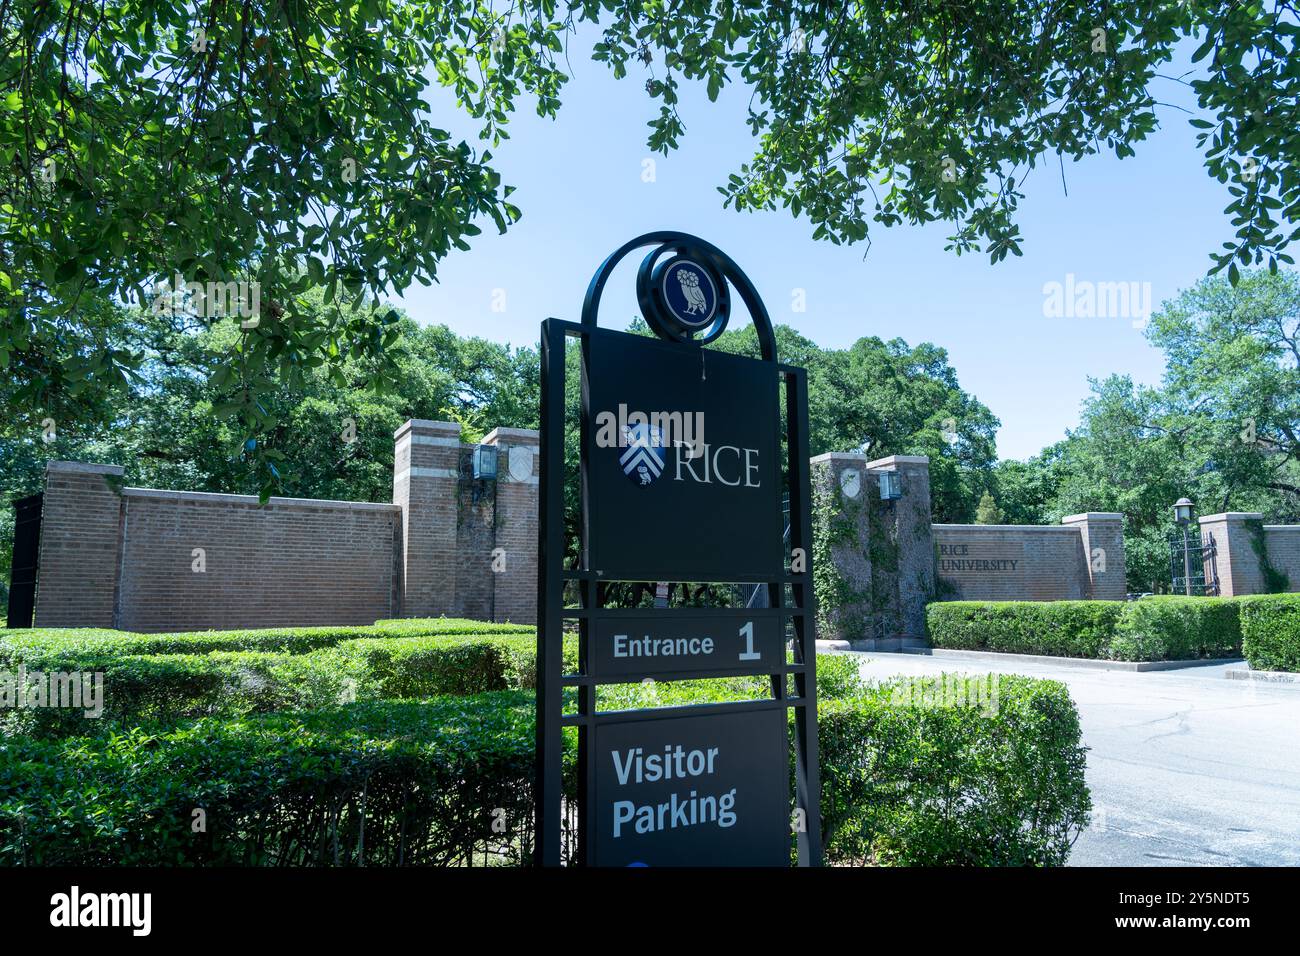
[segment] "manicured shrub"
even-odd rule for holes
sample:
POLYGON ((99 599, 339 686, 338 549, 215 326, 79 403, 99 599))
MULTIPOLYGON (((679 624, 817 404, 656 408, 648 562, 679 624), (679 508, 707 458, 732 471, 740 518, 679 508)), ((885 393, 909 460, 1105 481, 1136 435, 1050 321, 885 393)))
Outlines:
POLYGON ((837 698, 853 696, 861 692, 867 686, 860 675, 861 659, 855 655, 837 654, 818 654, 816 664, 817 686, 819 698, 837 698))
MULTIPOLYGON (((56 736, 105 733, 113 726, 149 721, 164 723, 205 716, 236 715, 319 708, 360 701, 473 694, 536 687, 534 636, 483 636, 469 635, 354 639, 303 654, 217 651, 205 654, 122 655, 95 649, 73 653, 64 648, 37 652, 28 647, 23 664, 30 670, 103 673, 103 712, 98 718, 88 719, 80 708, 23 709, 0 714, 0 735, 56 736)), ((576 641, 565 642, 568 669, 576 669, 576 641)))
MULTIPOLYGON (((528 862, 531 852, 534 697, 526 692, 501 692, 471 697, 361 703, 297 714, 201 719, 172 727, 145 726, 92 738, 55 740, 17 739, 0 744, 0 865, 433 865, 528 862), (206 832, 193 832, 194 810, 203 810, 206 832)), ((994 713, 981 706, 898 703, 897 684, 843 698, 824 698, 819 709, 824 826, 830 862, 901 864, 1059 864, 1089 810, 1077 716, 1061 684, 1003 676, 994 713)), ((658 685, 667 702, 730 699, 737 689, 729 680, 658 685)), ((566 733, 566 784, 572 796, 575 736, 566 733)))
POLYGON ((304 714, 241 719, 205 719, 174 728, 125 730, 103 738, 55 741, 19 740, 0 746, 0 865, 455 865, 494 851, 504 862, 520 862, 530 854, 533 700, 530 694, 506 693, 480 697, 362 704, 304 714), (206 832, 193 832, 194 810, 202 810, 206 832), (506 832, 492 831, 499 818, 506 832))
POLYGON ((1133 602, 1105 601, 1013 602, 937 602, 927 605, 927 626, 933 647, 1132 661, 1177 660, 1233 657, 1242 654, 1237 602, 1231 599, 1169 596, 1148 598, 1133 602))
POLYGON ((1074 841, 1087 824, 1091 801, 1084 777, 1086 748, 1081 746, 1078 714, 1063 684, 1014 676, 945 677, 891 682, 858 697, 825 700, 819 709, 823 829, 827 858, 833 861, 918 866, 1062 865, 1074 841))
POLYGON ((0 666, 16 666, 17 662, 38 654, 84 655, 94 653, 108 655, 203 654, 218 651, 255 651, 299 654, 337 645, 345 641, 365 638, 477 635, 532 635, 535 629, 525 625, 444 618, 385 620, 366 626, 277 628, 156 634, 138 634, 107 629, 45 628, 0 631, 0 666))
POLYGON ((422 635, 499 634, 532 635, 536 630, 535 626, 509 622, 485 622, 468 619, 448 618, 400 618, 377 620, 373 626, 381 635, 397 636, 401 634, 422 635))
POLYGON ((1091 601, 1009 602, 956 601, 931 603, 927 607, 927 627, 932 647, 1090 658, 1103 657, 1124 607, 1124 602, 1091 601))
POLYGON ((1182 660, 1213 658, 1240 657, 1242 640, 1238 603, 1232 599, 1208 597, 1159 596, 1126 603, 1110 647, 1109 656, 1115 659, 1135 661, 1182 660))
MULTIPOLYGON (((606 685, 597 688, 597 705, 600 710, 614 710, 710 703, 749 699, 771 698, 770 680, 766 675, 752 676, 679 681, 606 685)), ((816 662, 817 690, 820 699, 848 697, 862 693, 869 686, 860 676, 861 659, 855 655, 839 654, 818 654, 816 662)))
POLYGON ((374 697, 359 686, 362 673, 345 669, 354 662, 336 657, 328 650, 299 655, 246 652, 216 652, 204 655, 174 655, 106 656, 101 654, 36 656, 24 662, 29 671, 71 671, 102 674, 102 714, 90 719, 78 708, 44 708, 15 710, 8 715, 7 733, 49 737, 106 733, 125 723, 168 722, 208 715, 233 715, 339 704, 343 700, 374 697))
POLYGON ((1252 667, 1259 670, 1300 671, 1300 594, 1259 595, 1238 599, 1240 613, 1244 655, 1252 667))
POLYGON ((378 698, 420 697, 447 694, 466 695, 522 687, 521 671, 527 671, 530 664, 520 664, 523 659, 530 661, 535 655, 535 639, 530 637, 454 638, 422 638, 349 640, 337 648, 337 654, 357 663, 358 668, 374 686, 374 696, 378 698))

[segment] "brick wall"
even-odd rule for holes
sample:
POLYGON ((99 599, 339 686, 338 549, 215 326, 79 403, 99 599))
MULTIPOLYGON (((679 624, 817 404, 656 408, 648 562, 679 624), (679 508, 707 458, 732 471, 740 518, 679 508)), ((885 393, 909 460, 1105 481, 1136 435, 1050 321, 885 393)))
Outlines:
POLYGON ((1064 517, 1061 524, 1078 529, 1081 536, 1085 565, 1083 571, 1088 581, 1088 591, 1092 600, 1124 600, 1127 594, 1126 571, 1122 514, 1090 512, 1064 517))
POLYGON ((121 498, 123 514, 117 624, 121 629, 140 632, 325 624, 366 624, 399 614, 396 557, 400 543, 400 509, 390 504, 274 498, 261 507, 256 497, 127 488, 121 498))
MULTIPOLYGON (((412 419, 395 432, 393 504, 274 499, 262 507, 251 497, 116 487, 122 467, 53 462, 47 469, 36 621, 41 626, 114 626, 141 631, 249 626, 366 623, 385 616, 457 616, 534 623, 536 618, 538 502, 538 432, 496 428, 483 442, 497 451, 497 479, 473 478, 474 445, 461 444, 458 424, 412 419), (195 571, 196 549, 202 549, 203 571, 195 571)), ((924 636, 924 604, 933 599, 1047 600, 1124 597, 1122 516, 1097 512, 1071 516, 1057 527, 930 525, 928 459, 898 455, 869 462, 864 455, 831 454, 813 460, 813 479, 843 515, 854 513, 851 539, 834 544, 834 560, 856 597, 841 612, 836 636, 884 648, 924 636), (889 471, 901 476, 902 497, 894 502, 879 499, 879 476, 889 471)), ((1244 521, 1258 516, 1223 515, 1200 519, 1215 544, 1212 570, 1226 581, 1224 593, 1250 593, 1261 588, 1244 521)), ((1272 561, 1300 586, 1300 528, 1269 527, 1265 532, 1272 561)))
POLYGON ((934 556, 928 458, 921 456, 892 456, 867 465, 871 473, 893 470, 900 474, 902 497, 888 506, 889 525, 897 563, 898 606, 900 615, 898 636, 906 640, 922 640, 925 634, 925 605, 934 599, 936 590, 936 565, 934 556))
POLYGON ((498 428, 485 437, 485 444, 498 447, 498 479, 495 490, 494 548, 501 548, 500 561, 492 575, 494 620, 535 623, 537 611, 539 505, 538 460, 540 437, 536 430, 498 428))
POLYGON ((1088 570, 1084 541, 1079 529, 1073 526, 1020 526, 935 524, 932 529, 937 556, 941 600, 1024 600, 1037 601, 1086 599, 1090 597, 1088 570))
POLYGON ((55 462, 47 465, 35 625, 113 627, 140 632, 289 625, 369 623, 400 611, 396 558, 400 552, 400 510, 395 505, 274 498, 261 507, 255 497, 114 487, 106 479, 121 478, 122 467, 55 462))
POLYGON ((47 464, 41 526, 40 564, 35 622, 37 626, 60 627, 81 626, 112 627, 120 540, 120 495, 112 484, 119 483, 125 469, 120 466, 55 461, 47 464))
POLYGON ((1266 590, 1266 582, 1255 539, 1262 536, 1265 553, 1270 564, 1289 578, 1288 591, 1300 591, 1300 525, 1263 525, 1263 514, 1231 512, 1199 517, 1202 541, 1206 582, 1210 592, 1226 597, 1262 593, 1266 590))
POLYGON ((1270 563, 1273 567, 1288 576, 1288 590, 1293 592, 1300 591, 1300 525, 1264 525, 1266 552, 1270 563))
POLYGON ((458 554, 456 545, 458 516, 457 489, 460 461, 459 424, 411 419, 395 432, 394 485, 393 500, 402 510, 403 532, 403 616, 419 617, 455 614, 458 554))
POLYGON ((931 524, 928 458, 917 456, 894 456, 869 462, 862 454, 830 453, 813 458, 811 472, 818 500, 816 520, 834 522, 829 554, 844 587, 836 609, 823 608, 819 639, 850 640, 858 649, 891 649, 925 641, 925 605, 932 600, 1000 600, 1125 599, 1125 567, 1122 514, 1089 513, 1065 517, 1061 526, 1002 526, 931 524), (890 471, 899 474, 901 497, 892 501, 880 500, 879 476, 890 471))
MULTIPOLYGON (((814 523, 830 520, 830 529, 817 527, 813 536, 830 533, 827 554, 818 554, 817 559, 831 561, 844 586, 837 607, 824 600, 819 605, 820 623, 816 637, 822 640, 873 641, 883 636, 873 625, 886 617, 874 612, 873 563, 868 543, 870 539, 871 509, 879 505, 878 492, 871 488, 866 471, 867 455, 850 453, 828 453, 811 459, 810 474, 815 496, 814 523)), ((815 577, 819 571, 814 564, 815 577)))
POLYGON ((537 461, 539 434, 536 430, 495 428, 482 443, 497 450, 495 481, 473 478, 473 456, 476 446, 461 443, 459 424, 414 420, 395 432, 394 501, 402 507, 404 518, 404 616, 457 616, 521 623, 536 623, 538 502, 537 461))
POLYGON ((445 615, 533 623, 536 615, 538 500, 536 430, 496 429, 484 441, 498 453, 497 480, 473 479, 473 445, 462 445, 456 423, 411 420, 395 432, 393 504, 273 498, 263 507, 254 497, 121 487, 122 466, 53 462, 47 468, 35 623, 39 626, 99 626, 146 632, 198 629, 329 624, 367 624, 384 617, 445 615))

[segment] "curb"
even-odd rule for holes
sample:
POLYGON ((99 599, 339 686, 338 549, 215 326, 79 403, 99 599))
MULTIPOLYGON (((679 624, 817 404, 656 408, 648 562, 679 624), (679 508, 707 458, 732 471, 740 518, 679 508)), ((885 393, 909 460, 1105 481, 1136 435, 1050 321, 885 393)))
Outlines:
POLYGON ((1227 670, 1224 676, 1230 680, 1263 682, 1273 684, 1300 684, 1300 673, 1259 670, 1253 670, 1247 667, 1227 670))
POLYGON ((1207 666, 1242 663, 1241 659, 1235 658, 1132 662, 1051 656, 929 648, 913 648, 895 652, 873 652, 925 656, 956 661, 970 661, 1007 664, 1019 663, 1035 663, 1088 669, 1133 672, 1163 671, 1207 666))
POLYGON ((817 653, 847 652, 852 649, 849 641, 843 640, 819 640, 815 642, 815 648, 817 653))

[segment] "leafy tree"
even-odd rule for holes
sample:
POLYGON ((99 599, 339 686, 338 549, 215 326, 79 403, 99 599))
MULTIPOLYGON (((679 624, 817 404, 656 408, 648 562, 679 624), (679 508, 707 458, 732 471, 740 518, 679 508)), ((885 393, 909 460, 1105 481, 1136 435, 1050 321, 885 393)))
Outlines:
POLYGON ((619 0, 586 0, 580 6, 589 18, 603 12, 604 39, 595 52, 621 76, 654 49, 662 54, 662 70, 654 72, 647 89, 660 103, 649 145, 667 151, 686 131, 678 106, 681 80, 702 80, 713 99, 727 82, 739 80, 753 90, 748 122, 759 143, 754 157, 720 188, 726 203, 740 209, 784 207, 810 218, 816 237, 846 243, 866 239, 872 224, 952 222, 951 248, 960 254, 981 247, 994 262, 1021 251, 1016 214, 1028 174, 1053 156, 1077 159, 1108 150, 1123 159, 1158 126, 1153 82, 1187 37, 1199 43, 1191 59, 1204 65, 1189 84, 1205 117, 1193 117, 1209 175, 1228 185, 1237 240, 1213 258, 1236 277, 1236 262, 1293 261, 1282 250, 1300 235, 1279 225, 1300 218, 1300 143, 1294 135, 1300 82, 1297 13, 1289 2, 1015 2, 983 0, 959 4, 853 4, 737 2, 626 3, 619 0))
POLYGON ((995 491, 996 499, 1007 523, 1014 524, 1039 524, 1050 523, 1050 503, 1055 497, 1060 481, 1058 466, 1067 443, 1063 441, 1045 449, 1040 454, 1024 462, 1008 459, 998 462, 991 477, 991 486, 995 491))
MULTIPOLYGON (((1200 105, 1207 171, 1228 186, 1236 236, 1215 259, 1235 282, 1239 264, 1285 261, 1300 203, 1295 14, 1290 4, 1159 0, 877 5, 694 0, 521 0, 495 8, 489 0, 367 0, 339 5, 310 0, 185 3, 175 0, 3 0, 0 4, 0 366, 18 383, 7 397, 22 414, 91 412, 106 390, 126 391, 146 353, 125 348, 111 326, 124 302, 147 308, 160 281, 258 284, 257 324, 244 328, 237 369, 214 373, 245 439, 273 428, 264 395, 299 388, 312 368, 365 367, 372 377, 394 377, 398 315, 389 309, 312 309, 309 289, 359 305, 434 279, 441 258, 468 245, 484 219, 505 230, 519 216, 486 151, 455 141, 429 115, 426 93, 433 82, 448 88, 491 146, 501 141, 518 97, 527 96, 541 115, 554 115, 567 74, 562 37, 580 20, 603 30, 593 54, 618 76, 641 70, 660 113, 650 123, 649 146, 671 150, 686 130, 678 110, 680 83, 699 80, 712 98, 730 81, 752 90, 748 122, 758 142, 755 157, 721 187, 725 203, 740 209, 787 207, 833 243, 865 240, 872 225, 943 220, 954 224, 949 246, 960 254, 980 247, 994 262, 1021 251, 1016 213, 1029 172, 1055 155, 1075 159, 1107 150, 1126 157, 1157 125, 1153 80, 1181 41, 1195 36, 1203 69, 1190 83, 1200 105)), ((209 295, 188 303, 208 326, 230 317, 209 295)), ((253 452, 268 485, 273 464, 257 442, 253 452)))
POLYGON ((1047 509, 1049 523, 1057 523, 1065 515, 1090 511, 1111 511, 1125 514, 1126 567, 1130 586, 1138 591, 1167 590, 1169 575, 1168 536, 1172 529, 1172 505, 1181 495, 1197 493, 1198 466, 1182 434, 1162 426, 1162 398, 1157 390, 1135 385, 1128 376, 1114 376, 1093 384, 1093 394, 1085 401, 1080 428, 1068 434, 1058 469, 1059 483, 1047 509))
MULTIPOLYGON (((932 504, 936 521, 968 521, 973 517, 978 496, 987 483, 996 458, 995 436, 999 421, 981 402, 961 389, 955 370, 948 364, 946 351, 926 342, 911 348, 901 339, 860 338, 847 349, 823 349, 787 326, 778 325, 775 330, 780 360, 807 368, 810 414, 810 447, 813 455, 834 451, 865 450, 873 459, 899 453, 930 456, 932 504)), ((755 356, 760 354, 756 334, 751 325, 724 333, 715 343, 719 349, 755 356)))
MULTIPOLYGON (((139 370, 123 393, 109 393, 93 418, 51 419, 53 429, 27 417, 6 421, 0 429, 0 486, 11 499, 42 490, 45 461, 62 459, 123 464, 128 485, 256 495, 266 490, 255 464, 256 451, 278 473, 278 493, 296 497, 391 501, 393 433, 408 417, 465 422, 465 440, 474 440, 491 426, 537 427, 537 352, 455 335, 443 326, 422 327, 404 317, 394 324, 398 337, 388 349, 402 381, 401 388, 384 388, 364 363, 355 359, 308 369, 294 389, 282 384, 261 397, 268 425, 257 450, 250 449, 239 422, 231 417, 230 390, 214 391, 209 384, 216 370, 239 362, 243 335, 235 322, 224 321, 202 330, 180 331, 146 311, 119 317, 112 326, 144 350, 139 370)), ((13 514, 7 503, 0 510, 0 579, 8 584, 13 514)), ((327 308, 316 290, 311 308, 327 308)))
MULTIPOLYGON (((489 160, 432 123, 425 93, 432 80, 451 88, 461 106, 480 121, 483 137, 498 142, 515 97, 528 92, 543 115, 554 113, 563 76, 554 66, 563 24, 551 3, 513 5, 504 14, 477 0, 432 5, 382 0, 343 5, 306 0, 217 1, 197 6, 172 0, 87 4, 72 0, 11 0, 0 5, 0 157, 0 294, 6 304, 0 326, 0 368, 10 366, 25 384, 9 397, 31 411, 65 403, 84 381, 122 387, 141 356, 104 348, 107 329, 82 317, 119 315, 107 303, 155 304, 158 283, 178 276, 187 283, 257 282, 260 303, 254 325, 244 330, 235 410, 246 436, 274 427, 264 397, 282 386, 301 390, 309 368, 366 365, 372 376, 397 374, 388 352, 398 336, 393 310, 313 308, 308 290, 324 289, 325 303, 359 304, 434 278, 439 260, 480 231, 474 220, 487 217, 502 229, 519 217, 489 160)), ((209 295, 188 303, 209 326, 229 316, 209 295)), ((223 392, 233 379, 219 371, 210 388, 223 392)))
POLYGON ((1152 318, 1147 337, 1165 352, 1166 372, 1160 388, 1138 387, 1129 378, 1116 376, 1094 383, 1078 429, 1028 463, 1000 462, 993 476, 998 498, 1013 519, 1053 522, 1070 513, 1092 510, 1119 511, 1126 516, 1126 559, 1130 589, 1142 591, 1169 589, 1172 504, 1183 495, 1193 499, 1201 515, 1225 511, 1259 511, 1273 522, 1300 522, 1300 344, 1300 278, 1293 272, 1260 270, 1242 272, 1236 285, 1221 277, 1207 278, 1166 304, 1152 318))
POLYGON ((976 524, 985 525, 999 525, 1004 523, 1004 517, 996 502, 990 493, 985 490, 979 501, 976 513, 976 524))
POLYGON ((1165 352, 1167 364, 1164 391, 1173 413, 1170 425, 1181 430, 1189 443, 1201 450, 1215 476, 1212 501, 1216 510, 1223 510, 1249 488, 1280 492, 1266 510, 1275 518, 1300 514, 1300 274, 1258 270, 1245 273, 1236 287, 1220 279, 1204 279, 1153 316, 1147 337, 1165 352))

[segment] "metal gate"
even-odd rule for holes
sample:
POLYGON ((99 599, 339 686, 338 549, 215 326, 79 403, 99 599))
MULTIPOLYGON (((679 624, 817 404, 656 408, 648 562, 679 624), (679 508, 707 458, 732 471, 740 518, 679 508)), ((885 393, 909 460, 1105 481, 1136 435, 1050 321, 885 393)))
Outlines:
POLYGON ((9 628, 30 628, 33 622, 38 566, 42 503, 42 494, 37 494, 14 501, 15 517, 7 622, 9 628))
POLYGON ((1186 547, 1182 532, 1173 533, 1169 538, 1172 593, 1181 595, 1190 593, 1195 596, 1203 596, 1209 593, 1205 577, 1206 549, 1209 545, 1203 542, 1199 528, 1188 528, 1186 535, 1186 547), (1190 591, 1187 587, 1190 573, 1190 591))

